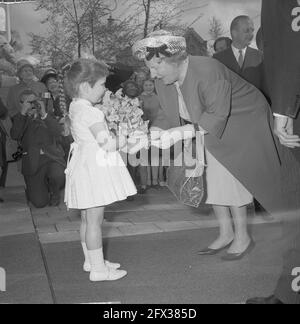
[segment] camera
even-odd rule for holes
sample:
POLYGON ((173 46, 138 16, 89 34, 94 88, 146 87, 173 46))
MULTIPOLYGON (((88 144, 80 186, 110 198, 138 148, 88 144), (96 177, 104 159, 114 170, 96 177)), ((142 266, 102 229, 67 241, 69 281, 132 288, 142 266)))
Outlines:
POLYGON ((17 147, 17 151, 16 152, 12 154, 12 157, 14 161, 18 161, 22 159, 23 155, 23 149, 20 145, 17 147))

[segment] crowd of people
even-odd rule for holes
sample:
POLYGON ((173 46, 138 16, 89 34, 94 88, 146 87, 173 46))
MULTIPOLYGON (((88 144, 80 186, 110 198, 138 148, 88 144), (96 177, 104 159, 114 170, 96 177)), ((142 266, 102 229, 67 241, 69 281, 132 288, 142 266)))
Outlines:
MULTIPOLYGON (((224 261, 238 261, 251 252, 255 246, 247 225, 247 206, 254 201, 257 209, 271 214, 278 211, 284 213, 290 209, 295 210, 300 207, 300 186, 286 190, 287 174, 289 169, 298 170, 293 176, 300 177, 299 155, 300 139, 299 134, 299 59, 296 54, 299 49, 299 28, 294 29, 290 14, 295 6, 299 7, 299 1, 272 1, 264 0, 262 14, 263 51, 249 47, 254 38, 254 24, 250 17, 243 15, 235 18, 230 25, 231 38, 221 37, 214 44, 214 58, 188 56, 185 39, 163 30, 155 31, 133 45, 133 55, 144 62, 145 66, 118 83, 114 81, 114 89, 123 88, 123 95, 132 98, 139 98, 145 120, 149 120, 149 131, 152 140, 141 150, 125 153, 125 157, 120 153, 127 143, 126 135, 119 134, 115 137, 109 132, 104 113, 93 106, 100 102, 104 95, 110 73, 107 65, 92 59, 81 59, 69 65, 63 81, 55 70, 48 70, 40 81, 36 80, 33 67, 29 62, 21 61, 18 65, 18 76, 21 82, 10 89, 6 106, 0 103, 0 118, 5 118, 8 113, 12 120, 11 137, 18 142, 28 200, 37 207, 43 207, 49 204, 54 206, 60 203, 60 190, 65 187, 65 201, 67 207, 81 210, 81 242, 85 258, 84 271, 89 272, 91 281, 118 280, 128 273, 120 269, 121 264, 108 262, 103 256, 101 225, 103 221, 105 206, 120 200, 129 199, 137 193, 144 194, 149 186, 157 188, 166 184, 167 167, 162 157, 162 151, 170 148, 176 143, 191 143, 199 128, 204 139, 206 192, 205 203, 212 205, 220 230, 217 239, 198 252, 199 256, 216 255, 222 250, 226 250, 224 261), (137 167, 126 163, 130 154, 151 157, 149 165, 140 158, 141 164, 137 167), (282 47, 281 52, 272 40, 274 25, 282 47), (66 120, 70 123, 71 134, 66 131, 66 120)), ((299 295, 289 289, 291 280, 291 266, 299 261, 299 232, 280 281, 280 291, 271 297, 253 300, 248 303, 268 303, 299 302, 299 295)), ((7 135, 1 128, 0 152, 4 151, 3 140, 7 135)), ((0 167, 5 164, 5 154, 1 154, 0 167)))

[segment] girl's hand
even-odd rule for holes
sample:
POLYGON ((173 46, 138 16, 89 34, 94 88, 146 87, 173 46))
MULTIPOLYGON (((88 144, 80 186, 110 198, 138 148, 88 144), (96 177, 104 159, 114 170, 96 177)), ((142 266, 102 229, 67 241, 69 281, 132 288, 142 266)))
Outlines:
POLYGON ((127 144, 127 137, 121 134, 117 137, 117 146, 118 150, 122 150, 122 148, 124 148, 127 144))

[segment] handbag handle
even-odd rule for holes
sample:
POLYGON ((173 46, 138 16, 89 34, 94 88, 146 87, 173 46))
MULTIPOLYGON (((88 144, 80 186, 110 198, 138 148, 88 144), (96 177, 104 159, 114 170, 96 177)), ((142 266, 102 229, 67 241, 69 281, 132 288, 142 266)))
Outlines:
POLYGON ((205 139, 204 135, 205 135, 203 130, 201 130, 198 124, 193 124, 195 129, 196 137, 196 158, 200 165, 204 167, 205 165, 206 167, 205 158, 205 139))

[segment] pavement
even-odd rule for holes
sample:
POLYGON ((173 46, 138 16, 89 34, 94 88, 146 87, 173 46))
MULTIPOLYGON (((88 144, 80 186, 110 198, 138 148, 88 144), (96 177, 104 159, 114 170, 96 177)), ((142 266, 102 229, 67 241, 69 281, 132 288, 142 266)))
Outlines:
POLYGON ((63 204, 38 210, 27 204, 23 185, 7 188, 0 193, 5 198, 5 203, 0 205, 0 266, 6 270, 6 292, 0 292, 0 303, 31 303, 35 304, 46 303, 203 303, 241 303, 252 294, 259 293, 268 295, 272 290, 281 266, 281 253, 283 245, 281 238, 281 217, 256 216, 251 206, 249 210, 249 220, 255 239, 260 246, 252 256, 240 263, 222 264, 219 258, 205 259, 195 258, 197 249, 205 246, 217 236, 217 223, 213 216, 211 207, 204 205, 196 209, 180 205, 167 188, 149 189, 145 195, 136 195, 133 201, 119 202, 107 207, 103 227, 104 244, 111 261, 121 261, 129 274, 126 279, 111 283, 100 283, 93 285, 82 270, 82 255, 79 238, 80 216, 77 210, 68 211, 63 204), (232 286, 237 280, 236 291, 232 292, 232 286), (272 245, 266 243, 271 237, 272 245))

